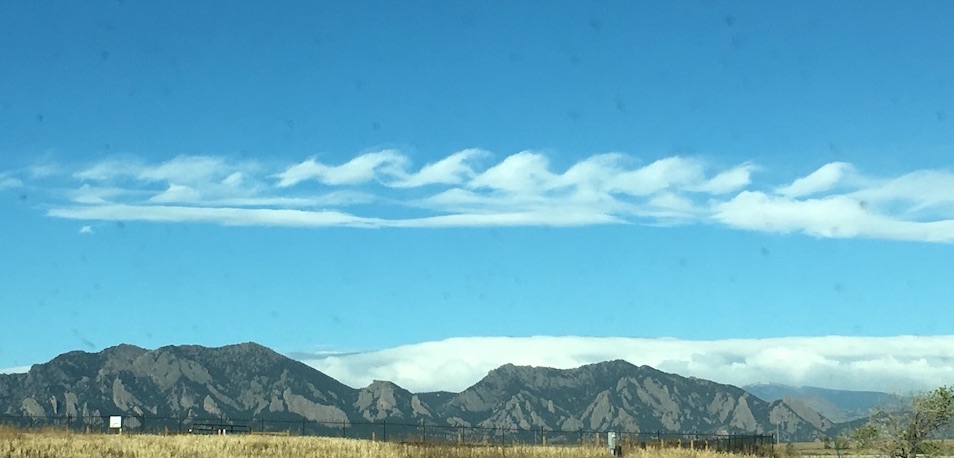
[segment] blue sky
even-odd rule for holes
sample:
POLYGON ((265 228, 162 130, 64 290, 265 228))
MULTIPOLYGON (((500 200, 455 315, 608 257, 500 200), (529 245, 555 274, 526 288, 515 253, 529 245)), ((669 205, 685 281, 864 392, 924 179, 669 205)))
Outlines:
MULTIPOLYGON (((5 2, 0 9, 0 99, 0 299, 9 325, 0 344, 0 367, 24 367, 73 349, 94 351, 123 342, 149 347, 189 343, 213 346, 254 340, 284 353, 319 357, 315 365, 337 376, 326 352, 374 351, 457 338, 564 336, 563 345, 539 350, 559 353, 581 342, 569 336, 674 339, 681 344, 742 339, 750 346, 794 347, 791 337, 877 337, 905 347, 897 354, 868 356, 952 371, 946 352, 922 359, 903 335, 945 336, 954 333, 949 310, 954 291, 954 71, 951 2, 476 2, 127 2, 5 2)), ((749 382, 784 375, 760 371, 749 382)))

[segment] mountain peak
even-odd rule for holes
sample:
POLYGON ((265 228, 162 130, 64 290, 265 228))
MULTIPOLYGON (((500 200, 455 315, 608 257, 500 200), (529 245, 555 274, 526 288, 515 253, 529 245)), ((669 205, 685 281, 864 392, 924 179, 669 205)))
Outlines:
POLYGON ((619 359, 564 369, 506 364, 488 372, 485 377, 461 393, 440 392, 413 394, 390 381, 375 380, 363 389, 351 388, 308 366, 254 342, 212 348, 195 345, 169 346, 150 351, 131 345, 115 345, 98 353, 74 352, 63 354, 19 377, 0 376, 0 415, 52 415, 97 416, 112 412, 146 412, 154 418, 251 418, 282 421, 357 422, 418 422, 425 419, 431 424, 533 429, 546 428, 556 431, 602 430, 615 428, 632 431, 755 433, 774 429, 774 424, 784 419, 786 437, 810 440, 823 436, 832 423, 803 404, 795 401, 768 403, 736 387, 667 373, 619 359))

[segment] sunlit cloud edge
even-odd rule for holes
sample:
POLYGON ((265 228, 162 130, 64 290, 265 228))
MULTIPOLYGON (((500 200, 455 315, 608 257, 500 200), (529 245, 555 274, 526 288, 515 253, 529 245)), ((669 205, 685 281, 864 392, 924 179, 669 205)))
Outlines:
POLYGON ((353 387, 363 387, 375 380, 389 380, 413 392, 444 391, 459 392, 477 382, 491 370, 505 364, 551 367, 565 369, 592 363, 621 359, 636 365, 646 365, 665 371, 740 386, 759 383, 779 383, 797 386, 815 386, 834 389, 867 390, 902 393, 948 384, 954 375, 954 336, 907 336, 885 337, 834 336, 712 340, 702 341, 667 338, 594 337, 566 336, 496 337, 461 337, 400 346, 372 351, 337 355, 325 353, 311 357, 296 353, 299 360, 353 387))

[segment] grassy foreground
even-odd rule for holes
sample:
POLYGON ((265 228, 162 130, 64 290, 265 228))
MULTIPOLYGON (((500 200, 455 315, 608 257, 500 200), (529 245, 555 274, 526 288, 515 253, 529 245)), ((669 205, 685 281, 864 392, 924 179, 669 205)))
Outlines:
MULTIPOLYGON (((341 458, 348 457, 411 458, 465 457, 476 458, 520 457, 533 458, 607 458, 607 449, 601 447, 527 446, 500 446, 410 445, 351 439, 308 437, 242 436, 215 436, 95 435, 73 434, 55 431, 38 433, 0 430, 0 458, 17 457, 44 458, 48 457, 101 458, 117 457, 128 458, 207 457, 221 458, 228 457, 296 458, 303 457, 341 458)), ((634 450, 626 450, 625 456, 641 458, 717 458, 717 453, 695 450, 634 450)))

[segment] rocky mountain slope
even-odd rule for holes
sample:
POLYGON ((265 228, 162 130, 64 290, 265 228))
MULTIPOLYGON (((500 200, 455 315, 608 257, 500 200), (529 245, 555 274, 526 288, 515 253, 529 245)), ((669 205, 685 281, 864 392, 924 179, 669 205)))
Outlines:
POLYGON ((783 401, 768 403, 734 386, 662 372, 647 366, 638 367, 624 361, 610 361, 567 370, 506 365, 493 371, 473 386, 433 408, 442 417, 453 423, 488 427, 541 428, 566 431, 615 429, 637 432, 775 433, 775 423, 781 424, 780 432, 786 436, 810 439, 822 437, 832 423, 804 406, 783 401))
MULTIPOLYGON (((463 392, 412 393, 388 381, 378 381, 360 389, 351 388, 310 367, 252 342, 224 347, 171 346, 148 350, 124 344, 98 353, 70 352, 33 367, 27 374, 0 375, 0 415, 68 416, 81 417, 124 414, 144 419, 164 417, 329 422, 348 424, 376 422, 495 427, 574 432, 616 430, 652 433, 775 433, 777 425, 783 439, 812 440, 823 436, 833 423, 794 398, 767 402, 737 387, 662 372, 646 366, 638 367, 623 361, 610 361, 567 370, 507 365, 500 367, 463 392)), ((139 426, 132 417, 130 427, 139 426)))
POLYGON ((882 409, 892 410, 899 407, 901 402, 897 396, 882 392, 837 390, 807 386, 797 387, 780 384, 756 384, 742 387, 747 391, 765 400, 772 401, 790 398, 798 401, 835 422, 845 422, 865 418, 872 414, 875 410, 882 409))

